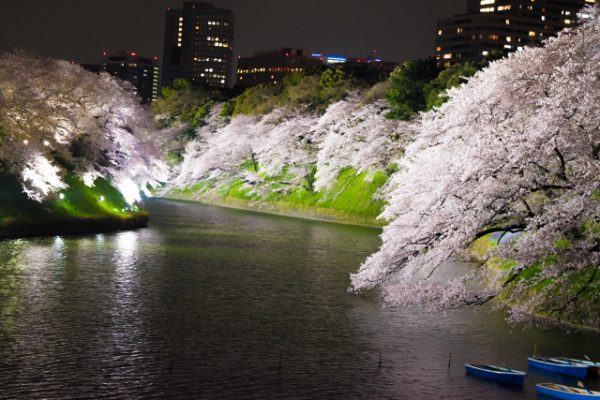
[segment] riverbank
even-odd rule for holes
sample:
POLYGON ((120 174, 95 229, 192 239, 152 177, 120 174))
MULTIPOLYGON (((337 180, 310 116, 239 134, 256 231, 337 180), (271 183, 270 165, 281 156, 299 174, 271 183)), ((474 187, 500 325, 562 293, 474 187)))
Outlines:
POLYGON ((384 202, 375 198, 375 194, 386 182, 387 176, 382 172, 369 177, 365 173, 357 175, 354 169, 345 169, 337 178, 333 185, 329 189, 318 192, 301 187, 289 192, 281 192, 271 191, 261 194, 261 188, 252 188, 245 185, 243 181, 237 180, 229 183, 213 184, 202 182, 188 188, 170 190, 162 194, 161 198, 180 201, 189 201, 198 203, 286 216, 352 225, 379 228, 385 225, 384 221, 377 219, 384 206, 384 202))
POLYGON ((224 199, 218 196, 200 196, 197 198, 189 198, 178 193, 173 193, 160 198, 166 200, 180 202, 195 203, 203 205, 220 207, 238 210, 241 210, 263 214, 310 220, 346 225, 378 229, 382 229, 384 225, 376 221, 357 218, 339 213, 333 210, 318 208, 295 208, 285 204, 268 204, 254 203, 247 201, 231 199, 224 199))
MULTIPOLYGON (((548 277, 540 281, 539 276, 545 268, 552 267, 557 261, 556 256, 552 254, 522 270, 515 278, 509 278, 512 268, 519 264, 513 260, 505 259, 490 255, 498 245, 498 240, 502 237, 502 242, 513 240, 513 235, 504 236, 500 233, 486 235, 476 240, 471 247, 468 261, 480 264, 485 263, 486 271, 484 278, 488 282, 505 282, 509 279, 513 281, 512 286, 505 287, 503 293, 494 300, 503 307, 509 307, 515 304, 515 301, 525 303, 545 289, 555 278, 548 277), (525 291, 518 288, 519 283, 529 280, 537 282, 525 291), (516 292, 518 297, 512 297, 516 292)), ((600 327, 592 321, 585 320, 584 314, 573 311, 568 313, 557 313, 550 309, 545 312, 528 312, 530 320, 537 325, 559 328, 569 330, 577 330, 591 332, 596 334, 600 333, 600 327)), ((593 298, 597 296, 600 279, 591 274, 592 267, 571 276, 572 286, 568 292, 556 292, 555 297, 558 302, 553 306, 558 309, 581 298, 588 297, 593 298), (590 290, 585 291, 589 286, 590 290)))
POLYGON ((119 217, 110 215, 84 218, 52 217, 42 220, 16 220, 4 222, 0 225, 0 240, 7 239, 64 235, 78 235, 98 233, 105 233, 124 230, 130 230, 148 227, 149 215, 145 212, 137 212, 127 216, 119 217))
POLYGON ((141 228, 148 226, 149 214, 133 206, 129 206, 121 194, 107 181, 98 178, 93 187, 87 187, 79 180, 71 176, 65 179, 69 187, 43 203, 39 203, 30 199, 24 194, 20 185, 15 179, 9 176, 0 176, 0 239, 11 239, 25 237, 32 237, 100 233, 141 228))

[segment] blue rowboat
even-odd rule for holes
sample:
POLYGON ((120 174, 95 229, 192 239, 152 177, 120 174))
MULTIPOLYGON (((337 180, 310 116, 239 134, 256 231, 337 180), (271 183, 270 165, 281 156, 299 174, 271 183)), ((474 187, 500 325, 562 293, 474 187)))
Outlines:
POLYGON ((513 370, 509 368, 504 368, 491 365, 469 364, 465 364, 465 368, 467 373, 483 378, 514 385, 523 385, 525 376, 528 375, 525 372, 513 370))
POLYGON ((582 379, 586 377, 588 370, 588 365, 576 363, 551 358, 531 357, 527 359, 529 366, 552 372, 564 375, 566 375, 582 379))
POLYGON ((575 387, 571 387, 552 383, 542 383, 535 386, 538 393, 553 398, 569 400, 586 399, 590 400, 593 399, 600 400, 600 392, 575 387))
POLYGON ((553 357, 552 359, 554 360, 565 361, 573 363, 581 364, 589 366, 588 367, 588 371, 591 371, 599 375, 600 375, 600 362, 596 362, 588 359, 585 360, 581 359, 577 359, 565 357, 553 357))

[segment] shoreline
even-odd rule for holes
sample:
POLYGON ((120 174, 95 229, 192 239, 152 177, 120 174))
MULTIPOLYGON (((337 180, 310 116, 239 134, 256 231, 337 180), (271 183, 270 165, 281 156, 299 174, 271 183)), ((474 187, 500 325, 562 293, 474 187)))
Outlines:
POLYGON ((81 235, 100 233, 107 233, 144 228, 148 226, 149 216, 148 212, 138 212, 126 217, 104 216, 83 218, 61 217, 43 219, 38 221, 12 221, 0 225, 0 240, 7 240, 24 238, 81 235))
POLYGON ((155 198, 161 200, 201 204, 206 205, 246 211, 255 213, 280 216, 307 220, 368 228, 373 229, 382 230, 386 223, 373 221, 369 223, 362 219, 357 218, 356 222, 349 218, 345 218, 334 210, 327 212, 328 209, 316 209, 313 207, 307 207, 307 210, 312 210, 312 212, 305 212, 302 208, 284 207, 276 204, 264 203, 256 203, 260 207, 254 207, 250 206, 250 201, 227 199, 220 198, 212 200, 211 197, 205 196, 201 198, 192 198, 185 196, 179 196, 171 194, 155 198))

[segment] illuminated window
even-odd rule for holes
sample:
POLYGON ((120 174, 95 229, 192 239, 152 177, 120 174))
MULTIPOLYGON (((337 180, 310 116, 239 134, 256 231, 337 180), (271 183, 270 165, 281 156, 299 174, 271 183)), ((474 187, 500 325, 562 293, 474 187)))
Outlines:
POLYGON ((443 55, 443 58, 446 59, 451 59, 453 57, 452 53, 447 53, 443 55))
POLYGON ((529 37, 536 37, 536 32, 534 31, 529 31, 529 37))
POLYGON ((443 35, 443 31, 442 30, 438 30, 438 34, 439 36, 443 35))
POLYGON ((494 12, 495 8, 493 7, 483 7, 485 8, 481 8, 480 11, 481 13, 485 13, 494 12))

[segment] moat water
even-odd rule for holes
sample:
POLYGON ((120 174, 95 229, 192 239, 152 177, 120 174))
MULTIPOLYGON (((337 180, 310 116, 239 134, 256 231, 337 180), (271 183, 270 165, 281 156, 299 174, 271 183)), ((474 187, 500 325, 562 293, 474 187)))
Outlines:
MULTIPOLYGON (((535 382, 554 381, 575 384, 573 380, 531 371, 523 390, 506 387, 464 375, 464 362, 486 362, 527 370, 526 359, 536 347, 539 354, 600 358, 600 335, 551 329, 512 327, 505 323, 502 315, 483 307, 435 314, 423 314, 414 309, 384 309, 376 293, 359 296, 348 292, 349 276, 380 245, 379 230, 258 214, 195 204, 152 200, 148 205, 152 218, 148 229, 112 234, 18 240, 0 242, 0 399, 483 399, 535 399, 535 382)), ((591 388, 599 387, 597 379, 588 381, 591 388)))

